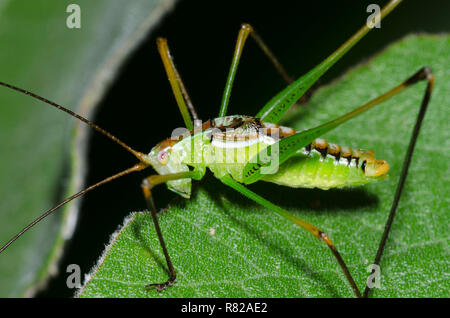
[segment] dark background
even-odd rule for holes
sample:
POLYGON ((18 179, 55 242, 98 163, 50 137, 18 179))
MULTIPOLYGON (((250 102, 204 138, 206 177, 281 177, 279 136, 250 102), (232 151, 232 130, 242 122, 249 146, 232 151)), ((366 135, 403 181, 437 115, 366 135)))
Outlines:
MULTIPOLYGON (((148 37, 126 63, 101 105, 94 121, 136 149, 146 153, 159 141, 169 136, 174 128, 184 126, 179 113, 156 48, 156 36, 162 36, 167 38, 176 63, 200 117, 204 121, 217 115, 240 24, 244 22, 252 24, 291 74, 295 78, 306 72, 326 57, 362 26, 369 14, 366 10, 368 4, 377 2, 381 7, 388 1, 242 1, 183 0, 176 7, 148 37)), ((60 275, 50 281, 49 285, 37 296, 50 297, 72 296, 74 291, 67 289, 65 270, 68 264, 80 264, 83 273, 88 272, 103 250, 111 235, 130 212, 146 209, 139 185, 143 177, 152 172, 147 171, 139 174, 129 176, 100 188, 89 194, 83 200, 78 227, 73 239, 66 245, 66 251, 60 266, 60 275)), ((438 1, 406 0, 381 23, 381 29, 374 29, 321 79, 320 84, 324 84, 337 77, 350 67, 362 62, 394 41, 408 34, 422 32, 437 33, 450 31, 450 1, 438 1)), ((230 101, 229 113, 253 115, 275 94, 284 87, 284 83, 254 43, 250 39, 243 54, 230 101)), ((91 184, 134 164, 134 158, 99 134, 92 134, 89 155, 89 172, 87 184, 91 184)), ((159 187, 154 192, 158 207, 164 207, 174 195, 164 187, 159 187)))

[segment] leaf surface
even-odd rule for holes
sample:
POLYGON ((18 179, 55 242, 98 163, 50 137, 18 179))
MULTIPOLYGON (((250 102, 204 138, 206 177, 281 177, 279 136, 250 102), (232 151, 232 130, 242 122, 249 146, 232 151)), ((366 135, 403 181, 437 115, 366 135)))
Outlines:
MULTIPOLYGON (((159 216, 160 224, 178 276, 177 284, 165 291, 145 290, 145 284, 165 281, 168 277, 165 261, 149 214, 142 212, 132 213, 112 237, 109 245, 80 290, 80 297, 353 297, 352 291, 334 258, 326 246, 304 231, 268 210, 258 206, 210 176, 199 184, 190 200, 176 200, 159 216)), ((448 231, 449 154, 448 99, 450 95, 450 36, 418 35, 408 37, 392 45, 371 60, 350 70, 341 78, 317 91, 307 106, 288 113, 282 123, 300 130, 323 123, 357 107, 392 88, 426 65, 434 69, 435 87, 415 152, 399 207, 381 263, 381 286, 371 295, 378 297, 448 297, 450 288, 449 274, 448 231)), ((346 261, 359 287, 363 290, 369 273, 367 269, 374 259, 393 198, 403 159, 426 84, 421 82, 367 113, 346 123, 324 136, 328 141, 355 148, 374 150, 377 158, 387 160, 391 167, 389 178, 361 187, 341 190, 293 189, 261 182, 249 187, 254 191, 328 233, 346 261)))

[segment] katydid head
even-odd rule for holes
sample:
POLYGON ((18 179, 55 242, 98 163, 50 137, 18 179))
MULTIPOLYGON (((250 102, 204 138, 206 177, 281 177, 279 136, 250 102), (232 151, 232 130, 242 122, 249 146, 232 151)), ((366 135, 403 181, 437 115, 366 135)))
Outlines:
MULTIPOLYGON (((148 161, 157 173, 161 175, 185 172, 189 171, 189 167, 185 164, 182 163, 182 157, 185 155, 182 149, 175 147, 176 141, 169 138, 159 143, 153 147, 147 157, 148 161)), ((191 179, 179 179, 181 180, 168 181, 167 185, 170 190, 186 198, 189 198, 191 193, 191 179)))

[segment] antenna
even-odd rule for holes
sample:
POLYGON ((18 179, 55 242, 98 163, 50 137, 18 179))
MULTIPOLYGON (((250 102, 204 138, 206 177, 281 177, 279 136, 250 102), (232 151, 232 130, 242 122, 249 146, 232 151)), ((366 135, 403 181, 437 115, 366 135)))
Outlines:
POLYGON ((90 191, 98 187, 111 181, 134 172, 142 170, 148 167, 150 165, 145 161, 146 155, 133 149, 107 131, 87 119, 64 107, 43 97, 28 91, 0 81, 0 85, 6 87, 37 99, 65 112, 90 126, 124 148, 138 158, 140 162, 132 167, 122 171, 86 188, 71 196, 44 213, 24 228, 5 244, 0 249, 0 253, 7 249, 12 243, 35 225, 62 206, 76 198, 81 196, 90 191))
POLYGON ((54 207, 44 213, 24 228, 17 234, 5 244, 0 248, 0 254, 10 246, 10 245, 27 231, 46 217, 54 212, 59 208, 69 202, 78 197, 83 195, 88 192, 102 185, 118 178, 136 171, 139 171, 147 167, 144 163, 139 163, 134 166, 130 168, 120 172, 101 181, 71 196, 60 203, 54 207))
POLYGON ((115 142, 124 148, 135 156, 141 161, 146 155, 137 151, 136 151, 113 135, 87 119, 68 109, 56 103, 38 95, 29 91, 25 90, 4 82, 0 81, 0 85, 11 89, 32 97, 48 104, 58 109, 63 111, 85 123, 96 130, 115 142))

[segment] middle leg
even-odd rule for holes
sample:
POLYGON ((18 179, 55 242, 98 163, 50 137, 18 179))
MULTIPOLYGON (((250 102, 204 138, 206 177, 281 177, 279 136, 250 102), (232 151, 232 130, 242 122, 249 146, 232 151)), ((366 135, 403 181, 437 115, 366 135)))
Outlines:
POLYGON ((321 241, 327 244, 345 275, 356 296, 360 299, 361 294, 352 276, 349 271, 347 266, 334 244, 326 233, 315 226, 294 216, 294 215, 267 200, 250 190, 227 175, 220 180, 224 183, 255 202, 275 212, 281 216, 298 225, 310 233, 321 241))
POLYGON ((287 73, 285 69, 276 57, 263 40, 250 24, 242 24, 238 36, 235 49, 234 54, 228 76, 222 99, 219 117, 227 116, 226 115, 232 87, 241 55, 245 44, 248 37, 250 35, 272 64, 281 76, 286 83, 289 84, 293 82, 292 77, 287 73))

